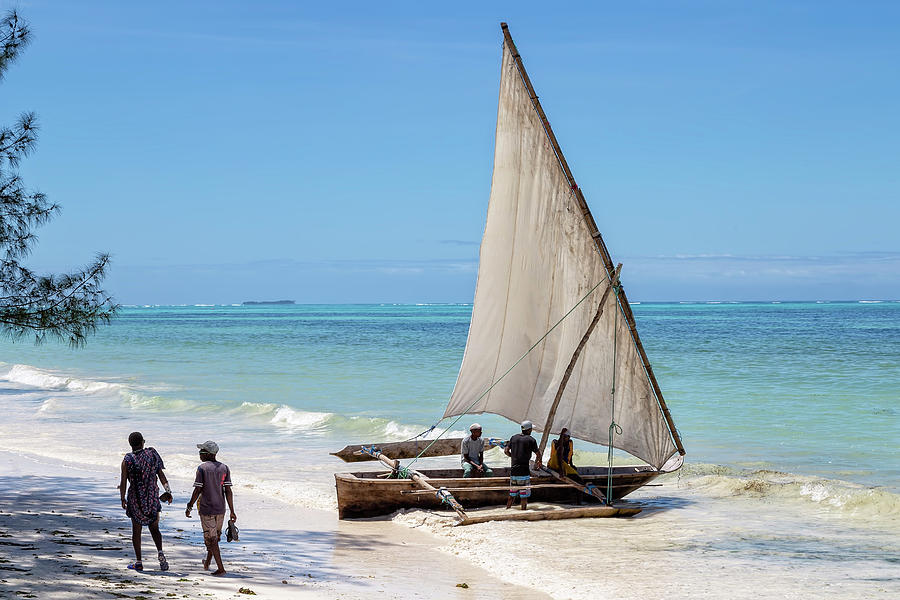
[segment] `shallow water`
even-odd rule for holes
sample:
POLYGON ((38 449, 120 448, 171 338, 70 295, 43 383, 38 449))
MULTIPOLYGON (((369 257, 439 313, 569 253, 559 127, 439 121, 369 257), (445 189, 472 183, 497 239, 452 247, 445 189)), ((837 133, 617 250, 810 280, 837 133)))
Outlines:
MULTIPOLYGON (((900 591, 895 573, 900 562, 900 452, 900 302, 876 303, 640 304, 633 307, 641 335, 688 451, 686 467, 659 488, 648 488, 635 497, 649 506, 638 520, 567 522, 564 531, 604 560, 614 553, 616 569, 662 559, 660 569, 671 571, 678 565, 695 572, 675 577, 681 590, 716 596, 698 577, 719 581, 709 569, 759 571, 788 586, 824 578, 823 597, 900 591)), ((161 452, 172 475, 190 477, 196 459, 194 443, 216 439, 238 482, 304 506, 334 510, 332 473, 347 468, 328 454, 348 443, 406 439, 426 429, 437 420, 451 391, 463 350, 471 307, 466 305, 328 305, 322 306, 130 307, 79 351, 53 345, 0 342, 1 449, 109 467, 113 481, 130 431, 138 430, 161 452)), ((462 538, 440 527, 437 531, 470 554, 491 548, 491 533, 518 532, 523 524, 489 524, 462 538)), ((579 443, 576 464, 606 464, 605 448, 579 443)), ((554 544, 559 525, 531 524, 527 529, 535 544, 554 544)), ((478 416, 489 436, 509 436, 516 426, 498 417, 478 416)), ((543 590, 560 584, 531 568, 517 574, 543 590)), ((487 553, 485 566, 512 574, 502 552, 487 553)), ((575 565, 568 588, 573 595, 590 582, 575 565)), ((468 420, 440 424, 454 431, 466 429, 468 420)), ((493 450, 486 459, 502 465, 503 457, 493 450)), ((628 597, 626 588, 610 587, 620 597, 628 597)), ((397 518, 428 521, 415 513, 397 518)))

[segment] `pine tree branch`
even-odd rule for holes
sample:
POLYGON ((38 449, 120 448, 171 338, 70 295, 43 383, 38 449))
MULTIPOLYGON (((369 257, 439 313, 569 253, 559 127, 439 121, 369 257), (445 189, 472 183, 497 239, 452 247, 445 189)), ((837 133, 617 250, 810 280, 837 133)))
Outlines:
MULTIPOLYGON (((38 276, 17 261, 28 253, 37 238, 32 229, 49 221, 59 210, 59 206, 48 202, 43 193, 27 191, 14 169, 36 146, 38 129, 35 113, 25 112, 12 127, 0 127, 0 295, 0 334, 16 340, 27 333, 34 333, 36 343, 41 343, 49 334, 74 346, 83 344, 88 334, 95 332, 98 324, 107 323, 116 315, 119 307, 101 287, 110 260, 108 254, 100 254, 85 268, 69 274, 38 276)), ((0 78, 29 42, 31 36, 27 24, 20 19, 15 11, 10 11, 0 21, 0 78)))
POLYGON ((30 30, 26 23, 19 18, 16 11, 12 10, 6 14, 4 18, 0 21, 0 78, 1 80, 6 70, 12 62, 14 62, 22 50, 30 43, 31 37, 30 30))

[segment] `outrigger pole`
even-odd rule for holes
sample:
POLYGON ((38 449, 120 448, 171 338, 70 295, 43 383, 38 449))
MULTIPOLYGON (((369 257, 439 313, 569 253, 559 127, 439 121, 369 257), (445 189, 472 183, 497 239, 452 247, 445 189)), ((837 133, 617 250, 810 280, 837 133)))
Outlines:
MULTIPOLYGON (((616 270, 613 261, 582 192, 574 178, 527 73, 520 55, 509 32, 507 23, 502 22, 501 27, 507 44, 514 59, 520 75, 555 153, 561 168, 577 200, 583 216, 605 266, 611 284, 616 270)), ((642 361, 647 376, 653 388, 678 452, 682 455, 686 453, 675 425, 638 334, 633 314, 624 290, 620 284, 618 297, 622 312, 628 324, 634 342, 642 361)))
MULTIPOLYGON (((438 489, 429 483, 426 476, 413 469, 406 469, 410 479, 424 489, 435 494, 441 501, 447 503, 457 514, 461 522, 466 521, 468 517, 463 508, 450 492, 443 489, 438 489)), ((390 458, 382 453, 377 448, 371 447, 363 447, 361 451, 376 458, 395 472, 401 470, 401 464, 399 460, 390 458)))

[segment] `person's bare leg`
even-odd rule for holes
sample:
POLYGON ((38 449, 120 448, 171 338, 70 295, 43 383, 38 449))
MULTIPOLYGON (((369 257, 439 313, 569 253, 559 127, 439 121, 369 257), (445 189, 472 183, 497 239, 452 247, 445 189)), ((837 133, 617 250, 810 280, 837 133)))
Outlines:
POLYGON ((163 571, 167 571, 169 567, 168 562, 162 548, 162 536, 159 527, 159 516, 155 521, 148 526, 152 538, 155 544, 157 551, 160 568, 163 571))
POLYGON ((136 521, 132 521, 132 542, 137 563, 142 561, 141 554, 141 540, 142 526, 138 523, 136 521))
POLYGON ((514 496, 509 496, 508 499, 506 507, 506 509, 509 509, 512 505, 514 500, 514 496))
POLYGON ((521 510, 526 510, 528 501, 527 498, 523 497, 522 496, 521 503, 521 510))
POLYGON ((203 564, 204 570, 208 570, 213 557, 211 550, 210 551, 207 547, 207 552, 206 556, 203 561, 203 564))
POLYGON ((158 517, 157 520, 148 526, 151 536, 156 546, 157 551, 160 552, 162 551, 162 538, 158 523, 158 517))
POLYGON ((214 538, 207 538, 206 542, 209 554, 214 558, 218 569, 211 574, 217 576, 226 575, 222 560, 218 540, 214 538))

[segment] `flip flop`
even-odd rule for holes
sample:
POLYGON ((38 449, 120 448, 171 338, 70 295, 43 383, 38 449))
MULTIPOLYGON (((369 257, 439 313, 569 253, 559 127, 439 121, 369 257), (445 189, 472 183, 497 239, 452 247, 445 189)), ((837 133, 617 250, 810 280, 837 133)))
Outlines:
POLYGON ((227 526, 226 533, 226 540, 229 542, 235 541, 239 541, 239 530, 234 521, 229 521, 227 526))
POLYGON ((165 571, 169 570, 169 565, 165 556, 161 550, 158 554, 159 563, 161 571, 165 571))
POLYGON ((133 563, 128 565, 126 568, 131 569, 142 573, 143 569, 142 561, 136 561, 133 563))

